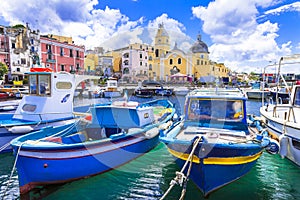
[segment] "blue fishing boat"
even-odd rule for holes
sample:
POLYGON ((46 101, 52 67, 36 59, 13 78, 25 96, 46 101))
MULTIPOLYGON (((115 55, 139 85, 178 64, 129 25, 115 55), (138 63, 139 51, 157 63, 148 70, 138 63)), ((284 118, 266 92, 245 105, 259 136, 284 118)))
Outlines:
POLYGON ((190 177, 202 192, 206 196, 215 190, 238 179, 249 172, 261 155, 266 147, 271 153, 277 153, 279 148, 278 143, 268 138, 268 133, 262 131, 262 128, 258 129, 258 126, 249 126, 250 122, 247 117, 246 110, 246 95, 237 89, 200 89, 190 92, 186 97, 184 114, 179 121, 174 124, 160 133, 160 140, 166 144, 168 150, 176 159, 177 163, 182 169, 171 183, 185 184, 189 177, 190 177), (257 132, 261 129, 261 133, 257 132))
POLYGON ((35 187, 44 185, 62 183, 102 173, 115 168, 128 162, 147 152, 156 146, 159 141, 159 130, 161 126, 165 127, 172 124, 172 119, 175 113, 175 109, 172 103, 166 100, 156 100, 140 104, 132 101, 116 101, 110 104, 103 104, 91 108, 92 120, 88 121, 81 119, 77 123, 55 127, 47 127, 39 131, 16 138, 11 143, 16 155, 16 163, 21 194, 26 193, 35 187))
POLYGON ((30 87, 29 88, 29 94, 24 96, 19 103, 15 112, 11 113, 0 113, 0 153, 6 152, 12 150, 9 143, 12 139, 24 134, 41 129, 42 127, 49 126, 63 125, 64 124, 73 123, 77 116, 74 114, 73 101, 74 92, 76 87, 82 80, 91 79, 91 76, 79 76, 64 72, 54 73, 50 68, 31 68, 31 72, 27 72, 30 87))

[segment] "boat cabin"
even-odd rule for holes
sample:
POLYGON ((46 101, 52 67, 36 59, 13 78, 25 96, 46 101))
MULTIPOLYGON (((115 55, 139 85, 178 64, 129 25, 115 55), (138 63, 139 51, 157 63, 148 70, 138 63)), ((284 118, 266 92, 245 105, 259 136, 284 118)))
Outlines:
POLYGON ((113 78, 109 78, 107 81, 106 91, 117 91, 117 86, 118 88, 117 81, 117 80, 113 78))
POLYGON ((216 91, 212 90, 193 91, 186 97, 185 108, 185 126, 200 126, 214 128, 223 128, 237 130, 247 130, 246 100, 247 98, 242 93, 240 94, 235 92, 223 90, 224 91, 216 91))
POLYGON ((27 72, 29 83, 29 94, 24 96, 17 109, 14 115, 13 119, 20 119, 30 121, 49 121, 59 119, 68 119, 73 118, 73 98, 75 87, 75 76, 71 74, 64 72, 54 73, 51 69, 47 68, 32 68, 31 72, 27 72))

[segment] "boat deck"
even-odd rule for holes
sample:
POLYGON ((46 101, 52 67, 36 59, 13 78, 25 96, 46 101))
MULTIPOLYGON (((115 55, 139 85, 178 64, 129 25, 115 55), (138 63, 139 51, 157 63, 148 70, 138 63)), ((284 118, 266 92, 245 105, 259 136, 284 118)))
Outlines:
POLYGON ((192 140, 197 136, 204 136, 206 140, 210 143, 214 143, 218 140, 218 143, 224 143, 233 142, 237 143, 240 142, 244 142, 250 139, 251 135, 246 136, 245 132, 241 131, 234 131, 222 129, 206 128, 197 127, 189 126, 191 127, 187 127, 184 131, 179 132, 179 133, 176 137, 176 139, 181 140, 191 141, 192 140))

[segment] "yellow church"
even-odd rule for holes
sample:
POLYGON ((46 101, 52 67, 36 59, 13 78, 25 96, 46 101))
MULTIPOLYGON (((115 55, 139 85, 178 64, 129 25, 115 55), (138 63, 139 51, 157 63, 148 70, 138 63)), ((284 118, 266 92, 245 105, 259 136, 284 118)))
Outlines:
POLYGON ((172 81, 180 80, 180 78, 185 77, 187 81, 201 80, 200 77, 214 77, 219 78, 228 77, 229 69, 222 63, 217 63, 210 60, 209 55, 208 47, 201 39, 201 35, 198 35, 197 39, 190 49, 188 53, 183 51, 178 48, 176 41, 171 41, 168 33, 165 29, 163 24, 159 24, 158 30, 154 39, 154 46, 143 44, 135 43, 123 48, 108 52, 108 54, 112 55, 113 62, 113 71, 121 76, 122 79, 128 82, 136 82, 146 80, 152 80, 169 82, 172 81), (176 45, 171 49, 171 42, 176 45))

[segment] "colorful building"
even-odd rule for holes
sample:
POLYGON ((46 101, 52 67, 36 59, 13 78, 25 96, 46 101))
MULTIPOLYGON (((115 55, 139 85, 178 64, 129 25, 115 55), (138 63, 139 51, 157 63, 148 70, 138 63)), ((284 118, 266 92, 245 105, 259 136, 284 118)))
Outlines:
POLYGON ((76 73, 84 73, 84 55, 85 47, 83 46, 75 45, 71 39, 67 37, 49 35, 40 37, 41 53, 41 64, 52 69, 54 72, 60 71, 64 71, 76 73))

